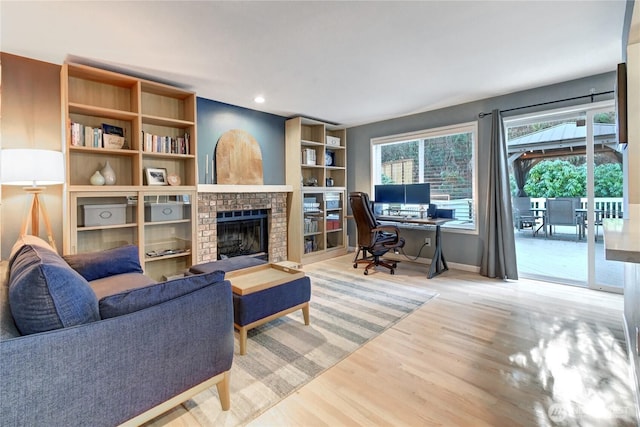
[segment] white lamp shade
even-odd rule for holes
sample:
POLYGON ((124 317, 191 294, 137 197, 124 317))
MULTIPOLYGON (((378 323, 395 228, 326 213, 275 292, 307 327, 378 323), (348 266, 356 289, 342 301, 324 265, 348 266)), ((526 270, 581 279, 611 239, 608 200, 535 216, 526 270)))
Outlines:
POLYGON ((0 183, 3 185, 19 185, 24 186, 51 185, 64 183, 64 166, 63 153, 59 151, 44 150, 38 149, 4 149, 0 151, 0 183))

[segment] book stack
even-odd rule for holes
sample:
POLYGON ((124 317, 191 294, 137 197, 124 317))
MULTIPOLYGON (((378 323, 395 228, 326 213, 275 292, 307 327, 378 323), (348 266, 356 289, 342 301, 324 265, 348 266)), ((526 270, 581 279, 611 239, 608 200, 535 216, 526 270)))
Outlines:
POLYGON ((143 132, 143 151, 152 152, 178 154, 189 154, 189 134, 185 133, 184 137, 175 137, 154 135, 148 132, 143 132))
POLYGON ((302 151, 302 164, 305 165, 316 165, 316 153, 314 149, 308 148, 303 148, 302 151))
POLYGON ((80 146, 98 148, 105 148, 120 149, 124 144, 124 129, 120 127, 104 123, 99 127, 93 127, 79 123, 71 122, 71 139, 70 144, 73 146, 80 146))

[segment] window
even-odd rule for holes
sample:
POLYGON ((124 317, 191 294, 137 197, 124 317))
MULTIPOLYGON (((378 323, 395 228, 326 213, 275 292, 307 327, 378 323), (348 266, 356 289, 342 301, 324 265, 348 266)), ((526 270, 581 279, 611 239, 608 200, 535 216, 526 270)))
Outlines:
POLYGON ((476 186, 477 162, 477 122, 462 124, 398 135, 371 139, 372 161, 372 185, 429 183, 431 190, 431 203, 440 208, 454 209, 454 220, 447 223, 446 228, 477 231, 477 190, 476 186))

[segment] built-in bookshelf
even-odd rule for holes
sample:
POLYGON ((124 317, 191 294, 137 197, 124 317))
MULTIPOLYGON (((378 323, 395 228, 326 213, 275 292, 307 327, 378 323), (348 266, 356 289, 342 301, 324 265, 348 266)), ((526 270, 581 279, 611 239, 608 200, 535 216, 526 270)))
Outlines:
POLYGON ((196 210, 190 203, 197 203, 196 120, 196 93, 123 74, 78 64, 64 64, 61 73, 63 108, 66 121, 66 161, 68 213, 65 223, 63 253, 77 253, 106 249, 126 244, 138 244, 141 262, 146 273, 158 280, 180 274, 196 259, 196 210), (114 185, 92 185, 92 177, 108 163, 116 177, 114 185))
POLYGON ((300 117, 296 117, 286 121, 286 183, 292 186, 293 190, 289 199, 288 256, 290 260, 302 263, 308 263, 345 254, 347 249, 346 226, 346 129, 318 121, 300 117))

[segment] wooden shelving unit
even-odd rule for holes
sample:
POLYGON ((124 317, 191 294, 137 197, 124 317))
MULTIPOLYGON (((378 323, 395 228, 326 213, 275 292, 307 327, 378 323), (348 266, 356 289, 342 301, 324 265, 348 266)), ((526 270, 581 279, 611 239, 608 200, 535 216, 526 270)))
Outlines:
MULTIPOLYGON (((196 94, 162 84, 79 64, 64 64, 61 73, 62 100, 66 126, 66 159, 68 214, 64 223, 64 254, 71 254, 106 249, 126 244, 138 244, 141 262, 146 274, 157 280, 183 272, 195 260, 197 227, 196 94), (71 122, 94 128, 100 128, 103 123, 120 127, 124 130, 125 144, 121 149, 110 149, 72 144, 71 122), (85 209, 105 205, 116 205, 119 214, 124 208, 124 222, 112 225, 107 217, 103 225, 85 225, 85 209), (184 153, 147 151, 143 134, 175 138, 185 138, 184 153), (180 186, 146 185, 145 168, 161 168, 180 177, 180 186), (90 183, 91 176, 108 162, 115 171, 116 185, 94 186, 90 183), (181 209, 179 218, 148 220, 148 209, 159 204, 181 209), (169 250, 177 251, 168 255, 150 257, 146 253, 169 250)), ((173 144, 176 152, 179 144, 173 144)), ((103 211, 105 217, 111 213, 103 211)))
POLYGON ((300 117, 296 117, 286 121, 286 183, 294 188, 288 199, 289 219, 288 236, 288 256, 290 260, 300 263, 309 263, 345 254, 347 250, 346 225, 346 130, 336 126, 300 117), (327 137, 339 138, 339 145, 332 145, 327 137))

